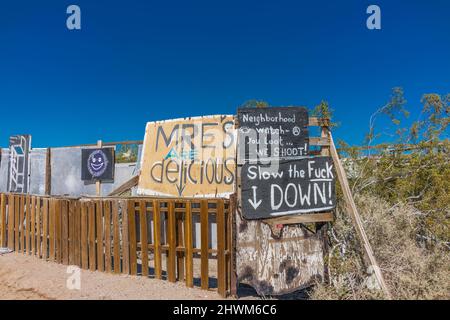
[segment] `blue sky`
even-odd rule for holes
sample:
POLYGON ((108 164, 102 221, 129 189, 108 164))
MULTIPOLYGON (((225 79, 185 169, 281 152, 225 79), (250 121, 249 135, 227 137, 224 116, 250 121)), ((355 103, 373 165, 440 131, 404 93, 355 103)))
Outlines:
POLYGON ((366 1, 357 0, 335 1, 266 1, 262 0, 172 1, 55 0, 27 1, 1 1, 0 8, 0 105, 1 114, 0 145, 7 146, 10 134, 31 133, 34 147, 57 146, 94 143, 99 139, 110 141, 143 139, 146 121, 212 114, 234 114, 238 106, 250 99, 264 100, 273 105, 303 105, 312 107, 324 99, 335 109, 335 119, 342 124, 334 134, 352 144, 360 144, 367 130, 370 115, 387 101, 392 87, 403 86, 413 118, 418 114, 421 94, 433 92, 443 94, 450 93, 450 2, 445 0, 416 1, 412 0, 366 1), (71 4, 79 5, 82 12, 82 31, 69 31, 66 27, 66 7, 71 4), (382 15, 382 29, 373 31, 366 29, 366 7, 371 4, 380 5, 382 15))

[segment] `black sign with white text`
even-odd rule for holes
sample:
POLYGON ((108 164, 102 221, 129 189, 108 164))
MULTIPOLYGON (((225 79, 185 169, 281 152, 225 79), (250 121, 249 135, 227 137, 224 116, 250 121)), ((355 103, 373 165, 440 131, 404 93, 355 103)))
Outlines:
POLYGON ((242 211, 245 219, 256 219, 271 218, 279 216, 326 211, 333 209, 336 205, 334 164, 330 157, 315 157, 296 160, 285 160, 278 162, 273 162, 269 165, 252 164, 248 163, 243 165, 241 173, 242 185, 242 211))
POLYGON ((259 160, 265 163, 269 161, 279 160, 298 159, 308 155, 309 146, 308 123, 309 121, 307 108, 302 107, 282 107, 278 108, 238 108, 239 130, 238 163, 243 164, 248 161, 252 161, 259 160))

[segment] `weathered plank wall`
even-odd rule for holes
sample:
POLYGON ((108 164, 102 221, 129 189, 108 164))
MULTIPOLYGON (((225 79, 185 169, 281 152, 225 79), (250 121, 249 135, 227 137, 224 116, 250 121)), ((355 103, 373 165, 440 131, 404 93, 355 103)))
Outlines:
POLYGON ((279 239, 273 237, 271 229, 268 224, 261 221, 253 221, 242 219, 238 213, 236 217, 237 235, 237 273, 239 282, 248 284, 255 288, 259 295, 275 295, 286 294, 311 285, 315 279, 321 281, 324 277, 324 255, 323 236, 321 232, 314 233, 301 226, 300 224, 284 225, 279 239))

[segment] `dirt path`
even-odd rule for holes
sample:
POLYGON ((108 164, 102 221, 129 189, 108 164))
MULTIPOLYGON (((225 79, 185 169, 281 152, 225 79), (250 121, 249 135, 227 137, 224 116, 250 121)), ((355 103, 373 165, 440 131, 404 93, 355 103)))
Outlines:
POLYGON ((217 293, 198 289, 192 289, 185 287, 183 283, 170 283, 166 281, 126 275, 113 275, 105 273, 81 270, 81 290, 69 290, 66 284, 70 274, 67 273, 67 266, 45 261, 18 253, 10 253, 0 256, 0 299, 22 299, 26 300, 35 299, 160 299, 186 299, 190 300, 213 299, 222 299, 217 293))

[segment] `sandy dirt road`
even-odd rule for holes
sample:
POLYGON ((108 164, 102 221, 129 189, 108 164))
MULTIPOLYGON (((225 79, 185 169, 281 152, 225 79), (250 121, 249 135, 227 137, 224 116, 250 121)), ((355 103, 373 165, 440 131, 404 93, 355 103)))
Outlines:
POLYGON ((158 299, 169 300, 176 299, 199 300, 206 299, 211 300, 222 299, 217 293, 213 292, 187 288, 183 283, 172 283, 162 280, 156 280, 137 276, 117 275, 81 270, 81 290, 71 290, 67 288, 67 281, 70 275, 67 271, 67 266, 45 261, 18 253, 9 253, 0 256, 0 299, 20 299, 24 300, 47 299, 104 299, 108 300, 123 299, 158 299))

